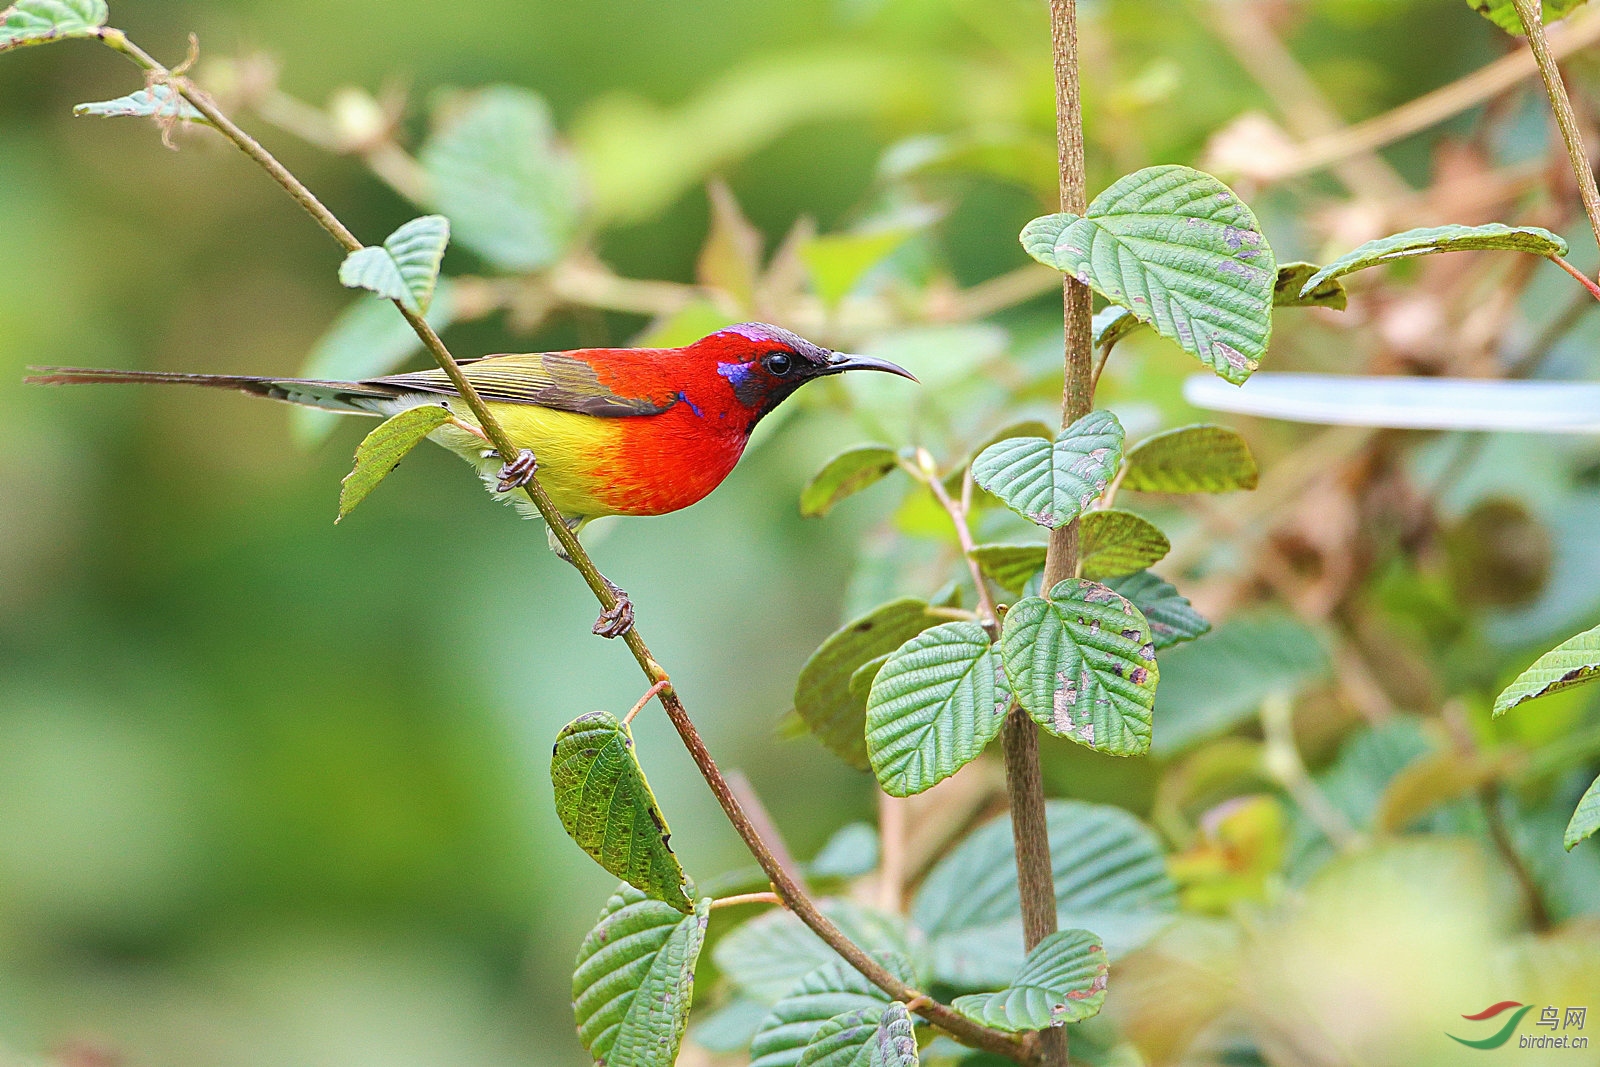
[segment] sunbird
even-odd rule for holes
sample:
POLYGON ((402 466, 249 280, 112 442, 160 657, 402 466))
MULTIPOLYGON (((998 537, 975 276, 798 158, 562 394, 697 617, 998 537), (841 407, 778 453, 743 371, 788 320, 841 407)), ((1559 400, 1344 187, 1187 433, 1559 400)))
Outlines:
MULTIPOLYGON (((514 457, 500 457, 442 370, 435 369, 349 381, 38 366, 26 381, 38 384, 141 383, 193 385, 229 389, 336 412, 388 417, 421 404, 443 405, 454 417, 428 436, 472 464, 494 493, 506 493, 537 476, 566 523, 574 531, 593 518, 614 515, 662 515, 693 505, 715 489, 736 466, 757 423, 809 380, 855 370, 877 370, 916 380, 908 370, 881 358, 833 352, 769 323, 743 323, 723 328, 682 348, 600 348, 488 356, 461 362, 464 373, 520 452, 514 457)), ((632 626, 632 608, 624 591, 611 585, 618 602, 595 625, 595 633, 615 638, 632 626)))

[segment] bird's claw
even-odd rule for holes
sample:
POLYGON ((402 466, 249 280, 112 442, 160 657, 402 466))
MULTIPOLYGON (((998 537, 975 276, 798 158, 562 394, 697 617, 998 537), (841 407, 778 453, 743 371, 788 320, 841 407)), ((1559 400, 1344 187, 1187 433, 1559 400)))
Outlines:
POLYGON ((523 449, 514 458, 503 465, 497 475, 496 492, 504 493, 529 484, 538 470, 538 463, 534 453, 528 449, 523 449))
POLYGON ((609 639, 613 639, 624 635, 634 627, 634 609, 630 599, 623 590, 612 588, 616 598, 613 606, 602 612, 595 622, 592 631, 595 635, 609 639))

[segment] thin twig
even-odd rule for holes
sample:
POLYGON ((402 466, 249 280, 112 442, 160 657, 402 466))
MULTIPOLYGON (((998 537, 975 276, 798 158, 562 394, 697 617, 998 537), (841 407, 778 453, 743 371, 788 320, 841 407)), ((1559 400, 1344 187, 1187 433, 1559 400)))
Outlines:
MULTIPOLYGON (((991 634, 991 638, 996 637, 999 618, 998 609, 982 572, 974 556, 975 544, 971 533, 966 510, 951 498, 928 457, 928 463, 913 472, 913 476, 924 482, 949 517, 956 533, 964 559, 976 588, 980 607, 980 621, 991 634)), ((919 459, 928 456, 925 451, 919 450, 919 459)))
POLYGON ((1502 809, 1503 789, 1495 783, 1489 782, 1480 787, 1478 795, 1492 843, 1515 877, 1529 912, 1530 924, 1535 932, 1542 933, 1550 930, 1552 923, 1538 883, 1511 837, 1502 809))
POLYGON ((1582 284, 1596 300, 1600 300, 1600 286, 1560 255, 1551 254, 1548 258, 1582 284))
POLYGON ((629 711, 622 721, 624 725, 628 725, 649 702, 653 698, 669 685, 668 679, 662 679, 654 683, 629 711))
MULTIPOLYGON (((1545 31, 1540 0, 1512 0, 1525 31, 1530 49, 1537 63, 1548 93, 1554 115, 1567 150, 1585 212, 1590 222, 1598 246, 1600 246, 1600 191, 1582 139, 1582 134, 1555 57, 1552 53, 1545 31)), ((1597 299, 1600 299, 1600 290, 1596 290, 1597 299)))
POLYGON ((765 904, 783 906, 783 901, 776 892, 753 892, 713 899, 710 905, 711 910, 734 906, 753 904, 765 904))
POLYGON ((880 853, 877 892, 878 906, 883 910, 896 915, 903 910, 906 878, 906 854, 909 799, 890 796, 881 792, 878 798, 880 853))
MULTIPOLYGON (((861 974, 896 1000, 907 1001, 922 995, 895 976, 824 916, 778 859, 744 811, 701 738, 666 674, 634 627, 623 638, 649 681, 667 683, 658 694, 679 736, 733 826, 769 879, 785 906, 861 974)), ((258 143, 224 115, 208 95, 184 77, 178 77, 131 42, 122 31, 105 27, 95 35, 188 100, 223 134, 278 182, 314 219, 348 251, 360 250, 362 243, 302 183, 258 143)), ((396 302, 398 308, 473 412, 486 436, 503 457, 519 453, 429 324, 396 302)), ((1026 1065, 1034 1062, 1021 1040, 971 1021, 946 1005, 931 1001, 920 1013, 960 1042, 1026 1065)), ((603 607, 614 607, 616 595, 566 524, 536 477, 523 488, 603 607)))

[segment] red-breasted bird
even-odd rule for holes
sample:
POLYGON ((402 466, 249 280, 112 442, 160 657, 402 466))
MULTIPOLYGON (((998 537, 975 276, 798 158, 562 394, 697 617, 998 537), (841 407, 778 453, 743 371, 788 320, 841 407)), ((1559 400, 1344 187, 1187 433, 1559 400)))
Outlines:
MULTIPOLYGON (((455 415, 429 437, 469 461, 494 491, 503 493, 525 482, 534 472, 571 528, 603 515, 661 515, 696 503, 720 484, 738 462, 757 422, 808 380, 853 370, 878 370, 916 379, 900 366, 874 357, 833 352, 764 322, 732 325, 679 349, 610 348, 491 356, 462 363, 464 373, 521 452, 508 460, 498 456, 441 369, 350 381, 44 367, 26 381, 42 384, 119 383, 183 384, 230 389, 333 411, 387 417, 412 406, 441 403, 455 415)), ((632 613, 619 589, 620 610, 596 624, 596 632, 611 637, 626 631, 632 613)))

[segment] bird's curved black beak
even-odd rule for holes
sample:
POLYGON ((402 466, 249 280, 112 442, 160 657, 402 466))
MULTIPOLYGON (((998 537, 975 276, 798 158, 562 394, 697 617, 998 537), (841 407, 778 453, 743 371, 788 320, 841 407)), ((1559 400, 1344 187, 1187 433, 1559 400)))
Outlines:
POLYGON ((874 370, 894 374, 920 384, 919 380, 910 372, 896 364, 886 360, 871 356, 835 352, 830 354, 825 370, 820 371, 822 375, 831 375, 856 370, 874 370))

